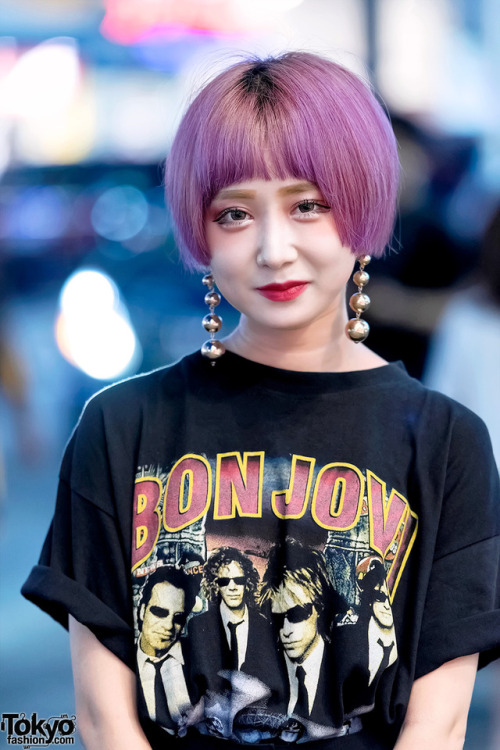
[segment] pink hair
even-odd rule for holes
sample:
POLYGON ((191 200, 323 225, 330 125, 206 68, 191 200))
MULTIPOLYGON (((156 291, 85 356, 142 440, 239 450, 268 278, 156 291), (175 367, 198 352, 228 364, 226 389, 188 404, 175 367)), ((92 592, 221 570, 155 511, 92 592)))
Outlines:
POLYGON ((396 141, 388 117, 367 85, 354 74, 338 64, 311 53, 290 52, 274 58, 248 60, 234 65, 216 77, 197 95, 184 116, 166 162, 165 182, 167 198, 177 230, 177 239, 184 262, 191 267, 209 265, 210 259, 204 233, 205 212, 216 194, 224 187, 254 178, 305 179, 317 185, 331 208, 341 240, 356 255, 369 254, 380 257, 391 236, 394 223, 399 170, 396 141))

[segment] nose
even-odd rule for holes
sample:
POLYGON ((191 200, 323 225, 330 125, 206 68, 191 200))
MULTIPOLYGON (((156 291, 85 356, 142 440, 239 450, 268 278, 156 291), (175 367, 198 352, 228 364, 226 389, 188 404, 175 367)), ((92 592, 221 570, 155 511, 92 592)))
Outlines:
POLYGON ((171 633, 174 631, 175 627, 173 616, 174 615, 169 615, 165 618, 164 618, 162 623, 164 631, 171 633))
POLYGON ((262 223, 259 235, 256 261, 259 266, 277 269, 295 260, 297 256, 297 252, 293 242, 292 234, 286 222, 285 218, 274 212, 269 212, 262 223))

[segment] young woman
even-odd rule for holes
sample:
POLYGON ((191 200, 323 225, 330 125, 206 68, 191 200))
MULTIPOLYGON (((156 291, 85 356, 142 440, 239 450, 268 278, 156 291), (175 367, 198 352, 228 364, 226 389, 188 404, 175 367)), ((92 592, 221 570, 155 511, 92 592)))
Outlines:
POLYGON ((476 669, 500 654, 498 477, 485 427, 469 410, 411 380, 401 364, 388 364, 364 345, 368 256, 380 256, 392 232, 399 167, 395 142, 387 117, 366 85, 343 67, 311 54, 294 52, 275 58, 238 63, 215 78, 196 97, 184 117, 167 162, 166 189, 186 264, 203 268, 209 313, 203 322, 211 337, 202 348, 174 365, 106 389, 89 401, 64 455, 56 514, 40 559, 24 587, 24 594, 70 629, 79 727, 87 749, 234 748, 246 744, 273 747, 296 743, 335 750, 453 750, 462 746, 476 669), (216 287, 242 314, 237 329, 220 342, 216 287), (354 267, 353 320, 349 323, 344 294, 354 267))

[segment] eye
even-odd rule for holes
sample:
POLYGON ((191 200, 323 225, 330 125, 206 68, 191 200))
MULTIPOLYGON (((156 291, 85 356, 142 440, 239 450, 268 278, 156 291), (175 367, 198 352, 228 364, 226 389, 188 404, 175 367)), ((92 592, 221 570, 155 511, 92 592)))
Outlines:
POLYGON ((158 606, 152 605, 150 608, 150 613, 159 618, 163 618, 168 617, 169 613, 169 610, 158 606))
POLYGON ((304 200, 297 204, 295 208, 298 212, 299 215, 310 216, 314 216, 319 214, 327 212, 330 210, 330 207, 317 201, 311 200, 304 200))
POLYGON ((241 224, 249 218, 249 214, 245 211, 241 209, 235 208, 228 208, 223 210, 214 221, 222 225, 231 225, 236 226, 241 224))

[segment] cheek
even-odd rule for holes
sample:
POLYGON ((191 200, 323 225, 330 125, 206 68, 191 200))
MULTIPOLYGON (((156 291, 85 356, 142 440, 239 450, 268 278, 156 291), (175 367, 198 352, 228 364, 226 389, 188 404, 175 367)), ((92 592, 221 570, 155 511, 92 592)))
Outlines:
POLYGON ((210 265, 216 284, 225 296, 228 291, 230 291, 232 281, 239 276, 237 266, 234 261, 234 253, 224 253, 219 250, 219 251, 212 255, 210 265))
POLYGON ((307 622, 304 631, 304 635, 309 639, 313 638, 317 631, 317 616, 314 616, 307 622))
POLYGON ((248 227, 238 231, 224 231, 219 228, 213 229, 213 223, 206 233, 210 259, 210 265, 216 279, 225 277, 229 278, 240 275, 251 267, 251 261, 255 254, 255 239, 252 227, 248 227))

